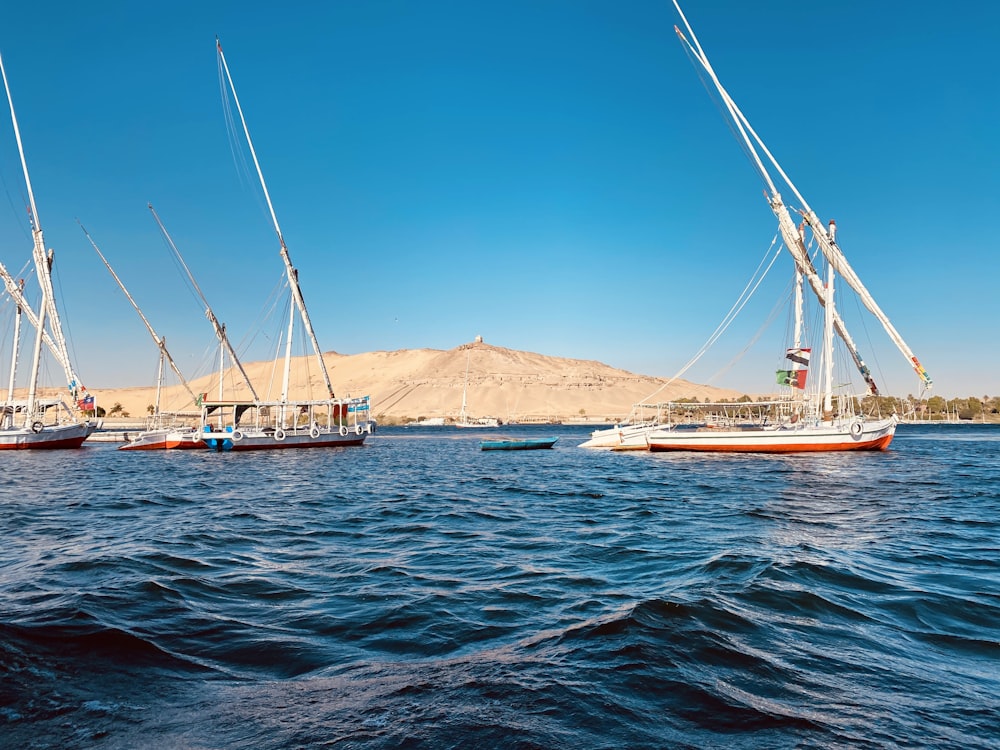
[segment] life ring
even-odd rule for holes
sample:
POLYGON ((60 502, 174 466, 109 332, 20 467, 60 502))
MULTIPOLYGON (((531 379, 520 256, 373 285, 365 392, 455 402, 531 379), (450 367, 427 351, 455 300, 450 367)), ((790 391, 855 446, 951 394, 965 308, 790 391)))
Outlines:
POLYGON ((362 435, 364 430, 362 425, 360 423, 355 425, 355 431, 356 435, 362 435))
POLYGON ((855 420, 850 427, 850 433, 855 440, 860 439, 863 431, 863 426, 861 420, 855 420))
POLYGON ((236 430, 232 433, 231 437, 233 441, 239 441, 243 439, 243 434, 241 430, 236 430))
POLYGON ((41 421, 37 421, 32 423, 31 427, 31 431, 36 434, 41 432, 43 430, 44 426, 41 421))
POLYGON ((275 430, 274 435, 275 440, 280 441, 285 440, 286 434, 284 430, 279 428, 275 430))
POLYGON ((339 430, 339 434, 343 437, 347 436, 348 432, 348 428, 346 426, 342 425, 339 430))
POLYGON ((315 425, 313 425, 309 432, 310 437, 314 439, 318 438, 320 434, 319 428, 315 425))

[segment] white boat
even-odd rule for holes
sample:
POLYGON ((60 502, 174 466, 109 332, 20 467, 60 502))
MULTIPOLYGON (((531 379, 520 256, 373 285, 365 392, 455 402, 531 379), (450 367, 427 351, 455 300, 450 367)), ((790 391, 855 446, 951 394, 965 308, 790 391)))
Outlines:
POLYGON ((751 158, 767 187, 767 200, 778 221, 780 234, 793 259, 797 279, 795 340, 785 354, 795 367, 777 372, 779 382, 789 385, 791 393, 786 399, 752 404, 677 404, 673 413, 668 410, 667 425, 645 435, 650 451, 772 452, 883 450, 890 445, 898 419, 895 413, 886 417, 861 415, 855 408, 861 399, 852 394, 834 395, 834 351, 835 337, 846 349, 865 382, 868 395, 878 395, 878 389, 835 306, 835 278, 842 278, 879 322, 918 375, 924 388, 931 387, 930 377, 856 275, 836 242, 836 223, 823 224, 788 178, 718 79, 678 3, 673 0, 688 33, 676 32, 696 63, 705 71, 718 93, 751 158), (823 309, 822 342, 819 359, 820 383, 811 396, 806 394, 806 377, 812 349, 804 347, 801 340, 801 288, 805 279, 823 309), (776 173, 800 203, 801 223, 797 228, 766 164, 776 173), (815 243, 826 266, 825 278, 816 270, 808 250, 815 243))
POLYGON ((650 432, 658 430, 665 426, 662 415, 664 404, 656 403, 642 403, 633 405, 631 419, 623 423, 593 431, 589 439, 578 447, 611 449, 619 451, 634 450, 648 450, 647 436, 650 432))
POLYGON ((98 424, 81 416, 88 411, 96 412, 95 400, 80 383, 71 364, 58 310, 51 274, 53 255, 51 249, 47 254, 5 68, 0 57, 0 66, 29 202, 35 276, 40 290, 40 302, 36 313, 25 296, 23 284, 16 282, 1 263, 0 272, 7 295, 15 306, 13 344, 6 397, 0 404, 0 450, 72 448, 79 448, 98 424), (60 398, 43 397, 39 380, 42 360, 46 350, 50 351, 65 373, 70 405, 60 398), (16 397, 17 367, 21 342, 22 317, 26 317, 35 330, 32 357, 25 398, 16 397))
POLYGON ((462 402, 459 416, 453 425, 458 428, 491 428, 500 426, 500 420, 492 417, 469 417, 467 409, 467 394, 469 378, 469 371, 471 356, 471 348, 467 350, 467 364, 463 389, 462 402))
POLYGON ((279 399, 261 400, 255 396, 252 400, 225 398, 222 394, 210 400, 206 392, 200 400, 201 412, 200 434, 209 449, 238 451, 361 445, 374 428, 369 396, 340 398, 336 397, 300 288, 298 272, 293 266, 279 225, 221 45, 217 39, 217 52, 220 68, 224 73, 259 180, 279 243, 291 300, 285 345, 282 389, 279 399), (327 393, 327 398, 304 400, 289 399, 289 387, 293 333, 297 318, 308 338, 327 393))
POLYGON ((408 423, 404 426, 411 427, 437 427, 445 425, 445 419, 442 417, 435 417, 433 418, 426 418, 408 423))

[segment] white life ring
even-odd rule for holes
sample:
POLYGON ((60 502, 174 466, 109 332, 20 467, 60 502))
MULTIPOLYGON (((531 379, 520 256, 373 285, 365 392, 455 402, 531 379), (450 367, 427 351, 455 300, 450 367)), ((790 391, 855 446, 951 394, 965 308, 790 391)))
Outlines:
POLYGON ((363 426, 359 423, 355 425, 355 431, 356 435, 362 435, 364 430, 363 426))
POLYGON ((313 425, 309 432, 310 437, 314 439, 318 438, 320 434, 319 428, 315 425, 313 425))
POLYGON ((37 421, 32 423, 31 427, 31 431, 36 434, 41 432, 43 430, 44 426, 41 421, 37 421))
POLYGON ((233 441, 240 441, 244 437, 243 433, 239 430, 234 430, 231 436, 233 441))
POLYGON ((339 430, 339 434, 343 437, 347 436, 348 432, 348 428, 346 426, 342 425, 339 430))
POLYGON ((854 439, 860 439, 862 435, 863 430, 863 426, 861 420, 856 420, 851 424, 850 431, 851 434, 854 439))
POLYGON ((285 440, 286 434, 284 430, 279 428, 275 430, 274 435, 275 440, 280 441, 285 440))

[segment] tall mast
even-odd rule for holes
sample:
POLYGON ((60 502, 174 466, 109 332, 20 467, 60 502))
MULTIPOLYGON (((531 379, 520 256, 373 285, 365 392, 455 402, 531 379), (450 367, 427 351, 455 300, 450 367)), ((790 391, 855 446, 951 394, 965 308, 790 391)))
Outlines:
MULTIPOLYGON (((51 258, 46 255, 44 239, 33 191, 11 93, 2 59, 0 55, 0 76, 2 76, 9 106, 12 123, 29 200, 32 226, 33 246, 33 257, 39 282, 42 289, 42 302, 50 319, 49 327, 51 332, 53 350, 66 375, 68 388, 76 405, 78 389, 82 388, 71 363, 56 304, 51 277, 51 258)), ((39 350, 34 359, 40 364, 40 349, 46 335, 43 329, 36 338, 39 350)), ((45 315, 40 311, 38 318, 44 330, 45 315)), ((37 372, 32 379, 37 384, 37 372)))
POLYGON ((102 252, 84 227, 80 224, 85 235, 120 288, 139 316, 160 352, 160 371, 157 389, 157 412, 159 412, 160 381, 162 381, 162 368, 164 359, 168 363, 194 401, 198 400, 189 384, 175 363, 166 347, 165 340, 158 335, 102 252))
MULTIPOLYGON (((224 350, 228 351, 231 359, 237 368, 254 401, 259 399, 251 381, 245 371, 241 362, 237 356, 226 334, 225 327, 219 322, 207 300, 169 234, 151 204, 147 205, 175 256, 184 270, 190 282, 204 305, 206 316, 212 325, 214 331, 224 350)), ((220 368, 220 389, 222 378, 222 372, 220 368)))
POLYGON ((280 253, 285 265, 289 286, 304 327, 313 347, 314 353, 330 398, 334 397, 333 387, 310 319, 305 304, 298 280, 298 275, 290 260, 290 256, 281 231, 248 128, 222 48, 220 41, 217 37, 217 52, 238 112, 249 150, 251 154, 280 245, 280 253))
MULTIPOLYGON (((23 308, 20 304, 16 304, 15 323, 13 335, 13 341, 7 398, 8 405, 13 400, 16 378, 16 374, 19 350, 21 323, 23 308)), ((12 424, 13 418, 13 410, 10 411, 10 419, 12 424)), ((23 280, 20 285, 23 289, 23 280)))
POLYGON ((290 368, 294 328, 294 320, 295 304, 293 300, 290 306, 287 332, 285 346, 285 353, 282 384, 281 399, 283 403, 281 417, 283 425, 286 418, 284 402, 287 402, 289 393, 290 373, 290 368))
POLYGON ((466 422, 467 396, 467 392, 471 354, 471 350, 467 352, 467 366, 465 376, 465 382, 463 388, 463 394, 460 415, 460 422, 466 422))
MULTIPOLYGON (((778 221, 779 229, 784 241, 784 245, 809 283, 812 290, 821 305, 826 306, 825 282, 819 275, 807 253, 802 234, 797 230, 788 210, 783 201, 754 144, 756 141, 765 154, 769 153, 718 78, 675 0, 675 5, 693 40, 693 46, 676 26, 675 30, 679 37, 710 76, 743 140, 760 175, 767 185, 769 192, 768 199, 769 205, 778 221)), ((858 349, 839 314, 835 310, 833 323, 835 332, 840 336, 872 395, 878 395, 878 388, 858 349)))
POLYGON ((832 418, 833 408, 832 402, 834 359, 833 352, 834 287, 834 267, 829 263, 827 270, 826 303, 824 313, 823 348, 822 360, 824 381, 823 388, 823 412, 824 418, 832 418))
MULTIPOLYGON (((787 216, 787 210, 753 143, 758 145, 770 163, 801 204, 803 216, 816 238, 820 248, 827 260, 859 296, 866 308, 879 320, 887 334, 903 355, 926 387, 931 388, 932 380, 917 358, 863 284, 836 243, 834 234, 826 229, 743 114, 721 84, 677 1, 672 0, 693 42, 693 47, 675 26, 676 31, 711 78, 751 153, 756 166, 769 188, 772 208, 778 217, 783 236, 789 242, 779 211, 783 211, 787 216)), ((859 367, 869 384, 869 388, 874 388, 868 369, 861 363, 859 367)), ((856 347, 845 337, 846 343, 857 364, 859 360, 856 347)), ((811 286, 821 300, 825 298, 807 272, 811 286)), ((836 323, 839 316, 835 316, 835 324, 839 334, 843 335, 846 331, 841 323, 836 323)))

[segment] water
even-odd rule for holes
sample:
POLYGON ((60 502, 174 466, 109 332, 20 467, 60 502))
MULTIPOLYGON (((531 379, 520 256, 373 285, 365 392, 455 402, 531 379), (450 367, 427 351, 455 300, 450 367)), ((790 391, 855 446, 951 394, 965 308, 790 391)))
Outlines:
POLYGON ((381 430, 364 448, 246 454, 118 452, 106 444, 58 453, 5 453, 0 493, 0 746, 15 748, 567 748, 925 748, 988 748, 1000 742, 1000 426, 902 426, 889 453, 794 456, 728 456, 591 452, 576 448, 587 432, 571 427, 514 428, 478 433, 442 428, 381 430), (481 453, 477 440, 495 434, 561 435, 554 450, 481 453))

